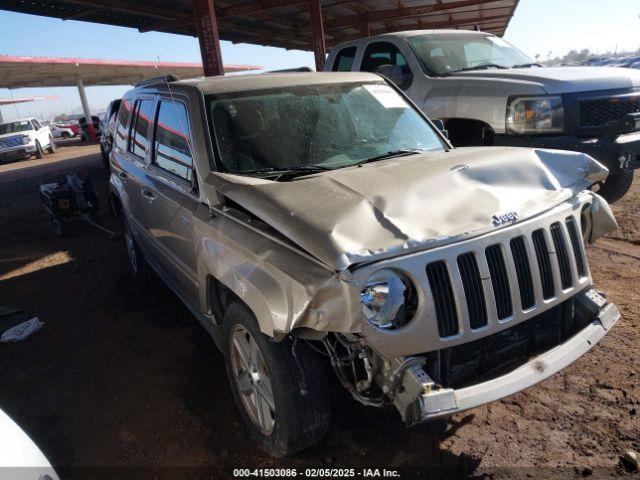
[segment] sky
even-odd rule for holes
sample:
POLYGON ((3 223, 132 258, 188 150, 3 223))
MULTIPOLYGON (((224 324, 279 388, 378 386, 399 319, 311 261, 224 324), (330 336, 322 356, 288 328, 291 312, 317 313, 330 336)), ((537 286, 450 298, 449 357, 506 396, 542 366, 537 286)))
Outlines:
MULTIPOLYGON (((109 26, 76 21, 69 21, 0 11, 0 54, 11 55, 96 58, 107 59, 200 62, 200 56, 197 38, 152 32, 140 33, 134 29, 109 26)), ((635 50, 640 48, 640 0, 521 0, 504 38, 532 57, 539 53, 544 60, 551 51, 554 56, 562 56, 570 50, 587 48, 597 52, 612 50, 635 50)), ((20 116, 34 116, 47 119, 58 113, 73 113, 81 111, 76 87, 58 88, 37 88, 8 90, 0 88, 0 98, 47 95, 60 95, 59 99, 1 107, 5 121, 20 116)), ((294 51, 243 44, 234 45, 228 42, 221 42, 224 63, 262 65, 265 70, 314 65, 313 56, 310 52, 294 51)), ((103 110, 111 99, 119 97, 131 86, 112 86, 108 87, 87 87, 88 101, 93 112, 103 110)))

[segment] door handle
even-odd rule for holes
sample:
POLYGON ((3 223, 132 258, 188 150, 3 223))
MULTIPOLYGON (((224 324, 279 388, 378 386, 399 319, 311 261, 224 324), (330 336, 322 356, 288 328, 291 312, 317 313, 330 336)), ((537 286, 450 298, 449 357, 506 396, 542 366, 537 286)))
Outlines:
POLYGON ((126 172, 122 171, 118 173, 118 176, 123 179, 127 179, 128 178, 128 174, 126 172))
POLYGON ((141 192, 143 196, 150 200, 154 200, 155 198, 155 194, 152 192, 148 190, 144 190, 144 188, 141 192))

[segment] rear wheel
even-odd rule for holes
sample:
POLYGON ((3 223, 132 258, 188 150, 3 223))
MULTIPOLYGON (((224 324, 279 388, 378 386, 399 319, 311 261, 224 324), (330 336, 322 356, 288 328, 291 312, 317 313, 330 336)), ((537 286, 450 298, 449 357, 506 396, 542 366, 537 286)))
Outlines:
POLYGON ((50 135, 49 139, 50 143, 49 142, 48 152, 51 154, 55 153, 56 149, 56 145, 54 139, 50 135))
POLYGON ((39 142, 40 141, 36 141, 35 147, 36 147, 35 155, 36 159, 42 159, 44 155, 44 153, 42 147, 39 142))
POLYGON ((634 174, 634 170, 629 171, 621 171, 609 175, 598 193, 604 197, 610 204, 621 199, 628 191, 630 189, 633 182, 634 174))
POLYGON ((129 263, 129 268, 132 275, 135 279, 144 283, 151 277, 151 269, 146 261, 143 253, 136 241, 129 225, 126 219, 123 219, 123 225, 125 246, 129 263))
POLYGON ((225 362, 235 400, 244 422, 251 436, 265 451, 278 458, 295 453, 316 443, 326 434, 330 420, 328 377, 323 361, 303 342, 298 342, 295 346, 296 357, 292 352, 293 342, 289 338, 279 342, 272 341, 260 331, 252 313, 243 304, 233 303, 225 310, 224 323, 227 333, 225 362))

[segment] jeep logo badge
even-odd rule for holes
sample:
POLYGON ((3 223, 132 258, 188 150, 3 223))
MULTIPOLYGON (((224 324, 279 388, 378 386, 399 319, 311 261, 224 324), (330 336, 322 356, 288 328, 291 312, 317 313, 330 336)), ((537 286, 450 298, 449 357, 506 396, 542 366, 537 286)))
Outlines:
POLYGON ((499 215, 492 215, 491 219, 494 226, 498 226, 509 223, 515 222, 518 218, 518 214, 512 211, 505 214, 499 215))

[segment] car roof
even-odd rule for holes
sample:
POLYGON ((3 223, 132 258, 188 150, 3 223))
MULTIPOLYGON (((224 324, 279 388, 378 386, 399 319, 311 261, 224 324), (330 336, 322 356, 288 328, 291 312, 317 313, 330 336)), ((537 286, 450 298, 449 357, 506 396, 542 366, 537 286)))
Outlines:
POLYGON ((347 83, 385 82, 380 76, 372 73, 360 72, 299 72, 289 73, 274 73, 212 77, 204 77, 175 81, 164 84, 160 82, 141 87, 142 91, 149 89, 156 89, 169 90, 174 87, 178 89, 192 87, 199 89, 206 95, 281 88, 316 85, 323 85, 347 83))
POLYGON ((420 30, 409 30, 378 35, 377 37, 384 37, 386 36, 395 37, 393 36, 406 38, 421 35, 469 35, 492 36, 494 35, 486 32, 470 30, 446 29, 424 29, 420 30))

